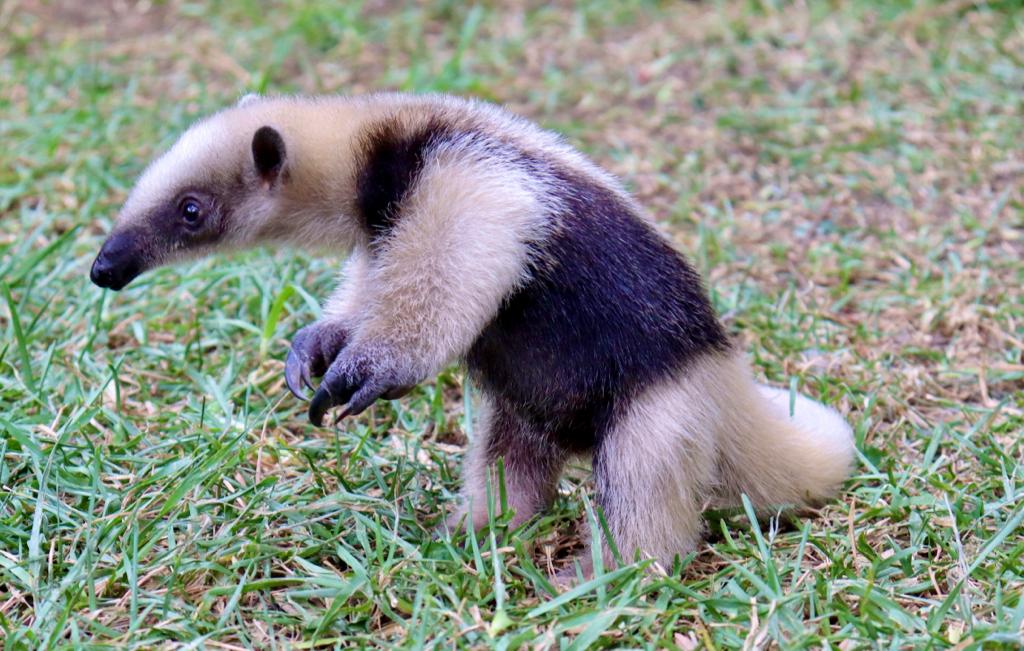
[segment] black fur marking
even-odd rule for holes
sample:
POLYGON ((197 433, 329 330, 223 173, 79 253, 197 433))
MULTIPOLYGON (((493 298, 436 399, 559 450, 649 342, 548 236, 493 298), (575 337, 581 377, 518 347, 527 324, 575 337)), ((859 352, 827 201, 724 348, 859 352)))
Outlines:
POLYGON ((557 181, 561 210, 553 216, 557 231, 535 251, 532 280, 507 299, 496 318, 482 332, 466 357, 471 371, 485 390, 512 402, 536 424, 548 423, 544 430, 566 449, 580 451, 593 448, 612 424, 618 410, 643 388, 677 370, 701 354, 729 349, 729 342, 705 294, 699 276, 672 246, 612 191, 540 161, 528 160, 530 167, 543 166, 557 181))
POLYGON ((424 126, 412 131, 403 131, 400 125, 392 122, 385 122, 369 130, 364 138, 363 158, 357 178, 357 208, 372 241, 386 236, 397 222, 400 204, 415 183, 422 169, 428 151, 451 135, 450 131, 443 123, 431 121, 424 126))

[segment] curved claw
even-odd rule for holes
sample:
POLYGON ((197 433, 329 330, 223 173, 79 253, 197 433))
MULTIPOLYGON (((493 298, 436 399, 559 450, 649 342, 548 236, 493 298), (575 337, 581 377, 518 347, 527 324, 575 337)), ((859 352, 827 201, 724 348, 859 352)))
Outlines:
POLYGON ((298 398, 302 400, 308 400, 303 389, 303 384, 307 387, 312 388, 309 377, 308 366, 295 350, 293 347, 289 352, 286 360, 285 371, 285 378, 288 389, 298 398))
POLYGON ((321 386, 314 395, 309 405, 308 416, 313 425, 319 427, 322 425, 324 415, 333 405, 333 398, 324 386, 321 386))
POLYGON ((347 399, 341 398, 336 403, 334 397, 322 384, 314 395, 309 407, 308 417, 314 426, 321 426, 326 412, 335 406, 344 404, 344 408, 340 411, 335 419, 335 425, 347 416, 359 414, 372 404, 380 395, 380 391, 374 389, 370 386, 366 386, 351 394, 347 399))

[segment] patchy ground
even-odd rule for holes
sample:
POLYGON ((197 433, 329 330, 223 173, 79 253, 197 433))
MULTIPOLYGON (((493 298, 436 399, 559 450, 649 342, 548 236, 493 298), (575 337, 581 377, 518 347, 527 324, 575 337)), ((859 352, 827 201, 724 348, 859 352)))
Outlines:
POLYGON ((14 0, 0 6, 0 523, 0 627, 6 649, 109 644, 150 648, 192 640, 210 648, 393 645, 694 648, 864 646, 989 648, 1021 644, 1024 535, 1024 118, 1024 15, 1014 2, 823 2, 503 4, 501 9, 314 2, 46 3, 14 0), (625 567, 553 600, 546 574, 578 549, 587 473, 567 477, 557 509, 522 532, 498 524, 482 541, 432 541, 431 526, 454 501, 469 402, 458 369, 331 432, 308 427, 302 407, 283 390, 282 363, 290 334, 315 318, 337 262, 261 251, 153 273, 117 296, 89 285, 87 269, 114 212, 144 163, 194 118, 250 92, 361 92, 384 88, 473 94, 503 103, 559 132, 623 178, 707 276, 717 306, 768 381, 798 387, 844 410, 856 425, 860 466, 841 498, 810 517, 752 524, 743 513, 709 513, 709 543, 664 577, 625 567))

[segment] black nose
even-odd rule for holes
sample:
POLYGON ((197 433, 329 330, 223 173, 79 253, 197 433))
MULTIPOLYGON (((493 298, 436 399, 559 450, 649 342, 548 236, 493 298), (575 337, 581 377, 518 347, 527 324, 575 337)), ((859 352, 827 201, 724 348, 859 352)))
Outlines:
POLYGON ((121 289, 139 275, 143 269, 141 252, 138 244, 139 238, 133 231, 112 234, 103 245, 90 271, 90 279, 98 286, 111 289, 116 291, 121 289))

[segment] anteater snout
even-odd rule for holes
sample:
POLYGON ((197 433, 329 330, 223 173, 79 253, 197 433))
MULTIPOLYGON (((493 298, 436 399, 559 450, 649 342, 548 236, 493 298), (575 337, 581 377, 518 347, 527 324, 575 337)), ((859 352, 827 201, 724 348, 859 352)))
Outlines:
POLYGON ((139 246, 138 237, 135 233, 129 231, 111 235, 103 245, 91 268, 90 278, 96 285, 117 291, 123 288, 142 272, 143 268, 141 251, 139 246))

